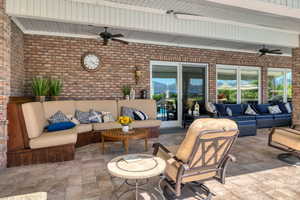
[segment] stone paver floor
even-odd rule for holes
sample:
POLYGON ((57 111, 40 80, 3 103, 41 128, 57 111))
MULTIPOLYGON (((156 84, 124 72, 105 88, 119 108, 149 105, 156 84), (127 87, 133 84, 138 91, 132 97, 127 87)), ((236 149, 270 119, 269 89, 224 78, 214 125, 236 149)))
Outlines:
MULTIPOLYGON (((43 191, 48 192, 48 200, 114 200, 111 196, 114 186, 106 169, 106 163, 114 157, 122 154, 123 150, 120 143, 112 143, 107 145, 107 152, 104 156, 100 151, 99 144, 92 144, 76 149, 75 160, 66 162, 17 167, 6 169, 0 172, 0 197, 43 191)), ((226 182, 227 183, 223 185, 213 180, 205 183, 216 195, 213 200, 267 200, 271 199, 282 200, 300 200, 300 168, 288 165, 276 159, 276 156, 282 152, 267 146, 267 139, 268 129, 260 129, 258 136, 239 138, 233 148, 232 154, 237 158, 237 162, 229 165, 226 182)), ((148 143, 160 142, 166 146, 173 147, 179 144, 184 137, 184 133, 178 133, 174 134, 167 134, 161 135, 159 139, 153 139, 148 143)), ((138 141, 130 143, 130 153, 142 153, 144 150, 143 141, 138 141)), ((153 185, 158 179, 153 179, 153 185)), ((194 199, 192 198, 183 198, 186 199, 194 199)))

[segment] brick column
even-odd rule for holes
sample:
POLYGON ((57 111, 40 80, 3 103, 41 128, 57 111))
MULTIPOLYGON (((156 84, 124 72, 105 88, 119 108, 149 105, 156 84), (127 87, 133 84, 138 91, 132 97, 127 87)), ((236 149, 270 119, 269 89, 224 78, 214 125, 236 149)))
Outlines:
POLYGON ((6 108, 9 96, 10 88, 10 31, 11 33, 10 26, 10 21, 9 17, 5 14, 5 0, 0 0, 0 169, 6 167, 6 161, 7 127, 6 108))
POLYGON ((293 103, 293 122, 300 122, 300 48, 294 48, 292 52, 293 63, 292 76, 292 81, 293 95, 292 99, 293 103))

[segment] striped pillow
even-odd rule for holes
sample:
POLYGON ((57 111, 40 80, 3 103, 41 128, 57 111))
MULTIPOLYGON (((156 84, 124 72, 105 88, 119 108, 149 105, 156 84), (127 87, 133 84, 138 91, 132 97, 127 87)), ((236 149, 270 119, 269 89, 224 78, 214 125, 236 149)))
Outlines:
POLYGON ((145 113, 142 111, 137 110, 133 112, 134 115, 134 119, 137 120, 148 120, 149 118, 149 116, 145 113))

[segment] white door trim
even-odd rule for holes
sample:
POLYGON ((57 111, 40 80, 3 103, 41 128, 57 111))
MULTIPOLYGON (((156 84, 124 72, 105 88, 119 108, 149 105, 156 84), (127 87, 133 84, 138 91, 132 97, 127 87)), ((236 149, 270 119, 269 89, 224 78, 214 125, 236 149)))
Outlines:
POLYGON ((176 66, 177 68, 177 93, 178 91, 177 100, 177 115, 178 113, 177 119, 179 120, 173 121, 166 121, 162 122, 161 128, 180 127, 182 126, 182 70, 184 66, 195 67, 201 67, 205 68, 205 93, 206 91, 205 97, 206 101, 208 101, 209 93, 208 95, 209 89, 209 83, 208 76, 209 78, 208 71, 208 63, 200 63, 180 62, 159 61, 152 60, 151 62, 150 60, 150 88, 151 92, 150 93, 152 99, 153 90, 152 79, 152 71, 153 65, 172 66, 176 66))

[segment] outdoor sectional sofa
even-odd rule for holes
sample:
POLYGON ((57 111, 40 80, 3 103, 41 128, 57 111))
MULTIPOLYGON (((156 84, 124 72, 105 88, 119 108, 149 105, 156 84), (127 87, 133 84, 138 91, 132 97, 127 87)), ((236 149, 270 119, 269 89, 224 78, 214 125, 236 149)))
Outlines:
POLYGON ((121 128, 121 126, 117 121, 111 122, 84 124, 80 124, 71 129, 46 133, 44 127, 48 125, 47 119, 58 111, 62 111, 65 115, 74 115, 76 109, 85 112, 91 109, 98 111, 110 112, 116 120, 121 114, 121 108, 124 106, 141 110, 149 116, 149 120, 139 121, 135 121, 130 125, 134 128, 149 128, 149 137, 158 137, 161 121, 156 120, 156 101, 147 99, 149 100, 122 100, 118 101, 114 100, 101 100, 97 101, 93 100, 77 101, 50 101, 42 103, 38 102, 23 103, 17 112, 11 111, 10 115, 18 114, 18 123, 15 123, 16 126, 10 131, 10 140, 19 140, 18 145, 14 144, 8 146, 8 166, 14 166, 39 163, 63 161, 75 159, 74 158, 75 147, 80 147, 91 143, 100 142, 101 131, 110 129, 121 128), (19 126, 18 130, 15 129, 19 126))
POLYGON ((281 126, 290 126, 292 123, 292 114, 287 112, 283 104, 278 104, 282 112, 281 114, 270 114, 268 110, 269 105, 270 106, 274 104, 256 104, 250 105, 257 113, 257 115, 248 115, 244 114, 248 104, 215 104, 217 111, 217 116, 215 117, 222 118, 227 118, 236 121, 239 127, 240 132, 239 136, 252 136, 256 135, 256 128, 269 128, 281 126), (226 109, 228 106, 232 111, 232 116, 228 116, 226 109))

